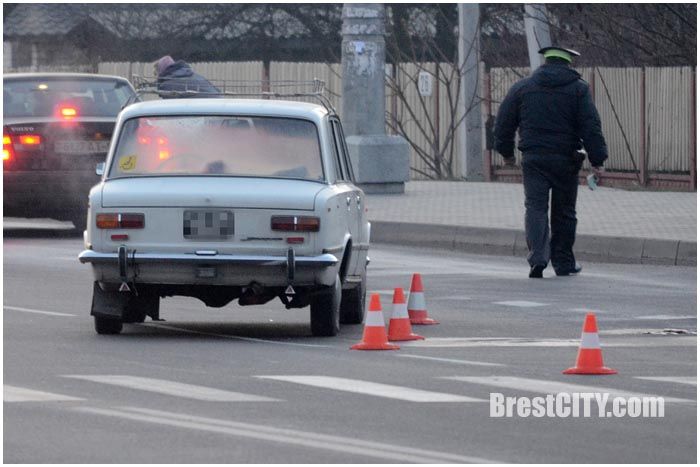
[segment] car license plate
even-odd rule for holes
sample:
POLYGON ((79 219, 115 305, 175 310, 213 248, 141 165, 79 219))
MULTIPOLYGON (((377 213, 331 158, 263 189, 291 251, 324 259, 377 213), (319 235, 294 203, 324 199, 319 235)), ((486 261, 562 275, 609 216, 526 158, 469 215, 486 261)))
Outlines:
POLYGON ((56 141, 54 148, 56 153, 65 154, 81 154, 106 153, 109 149, 110 140, 95 141, 83 140, 66 140, 62 141, 56 141))
POLYGON ((234 217, 233 212, 222 210, 185 210, 183 216, 183 235, 185 239, 206 240, 213 240, 224 239, 232 237, 234 233, 234 217))

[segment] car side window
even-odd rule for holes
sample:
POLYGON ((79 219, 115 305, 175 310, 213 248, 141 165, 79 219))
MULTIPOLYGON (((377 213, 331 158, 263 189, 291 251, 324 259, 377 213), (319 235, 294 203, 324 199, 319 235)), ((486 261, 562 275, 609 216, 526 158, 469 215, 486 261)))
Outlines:
POLYGON ((335 173, 336 179, 341 181, 344 180, 344 177, 340 160, 340 155, 336 141, 335 134, 332 123, 331 124, 331 132, 332 140, 331 145, 333 157, 333 163, 335 167, 335 173))
POLYGON ((354 173, 349 153, 340 121, 336 121, 336 125, 335 128, 338 134, 337 138, 340 144, 341 148, 342 159, 344 160, 344 164, 347 171, 348 180, 355 182, 354 173))
POLYGON ((349 181, 353 180, 352 168, 348 159, 347 148, 345 145, 345 138, 343 138, 343 131, 338 120, 334 119, 331 119, 331 127, 333 131, 333 145, 335 146, 334 151, 336 155, 336 163, 342 172, 341 180, 349 181))

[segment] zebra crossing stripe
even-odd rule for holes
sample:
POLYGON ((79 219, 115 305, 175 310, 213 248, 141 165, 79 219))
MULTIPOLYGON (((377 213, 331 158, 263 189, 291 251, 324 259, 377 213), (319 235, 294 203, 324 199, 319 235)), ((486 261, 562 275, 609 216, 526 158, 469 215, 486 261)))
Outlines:
POLYGON ((487 400, 458 395, 428 391, 361 380, 326 376, 306 376, 281 375, 277 376, 255 376, 256 378, 288 382, 321 388, 381 397, 413 402, 486 402, 487 400))
POLYGON ((64 377, 111 385, 168 395, 178 397, 205 401, 228 402, 270 402, 279 400, 261 396, 229 391, 166 380, 126 375, 64 375, 64 377))
POLYGON ((84 399, 64 395, 30 389, 8 385, 4 385, 3 398, 3 402, 41 402, 64 401, 79 401, 84 399))

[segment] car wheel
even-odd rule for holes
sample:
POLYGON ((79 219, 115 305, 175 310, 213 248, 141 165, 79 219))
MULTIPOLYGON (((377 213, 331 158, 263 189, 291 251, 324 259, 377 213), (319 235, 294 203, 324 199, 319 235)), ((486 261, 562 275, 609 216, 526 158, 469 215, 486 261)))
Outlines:
POLYGON ((366 272, 363 273, 361 282, 351 289, 343 290, 340 311, 340 324, 359 324, 363 322, 365 314, 366 292, 366 272))
POLYGON ((340 327, 340 307, 342 291, 341 282, 337 275, 333 286, 325 288, 319 293, 312 297, 310 305, 310 315, 311 331, 314 336, 334 336, 338 334, 340 327))
POLYGON ((125 323, 140 323, 144 322, 147 315, 158 317, 159 301, 159 297, 157 294, 149 293, 143 293, 137 296, 135 295, 130 298, 122 313, 122 321, 125 323))
POLYGON ((97 333, 102 335, 107 334, 119 334, 121 331, 123 326, 121 320, 113 318, 109 318, 100 316, 94 316, 94 322, 95 330, 97 333))

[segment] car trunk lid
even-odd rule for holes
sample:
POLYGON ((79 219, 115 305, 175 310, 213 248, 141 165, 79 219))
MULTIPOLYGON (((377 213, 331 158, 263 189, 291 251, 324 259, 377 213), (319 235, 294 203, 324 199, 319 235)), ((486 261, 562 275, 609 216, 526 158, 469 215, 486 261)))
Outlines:
POLYGON ((268 178, 170 176, 168 177, 132 177, 120 179, 112 179, 103 184, 102 193, 102 205, 106 208, 129 207, 214 207, 260 209, 313 210, 315 197, 324 187, 322 183, 299 180, 268 178))

